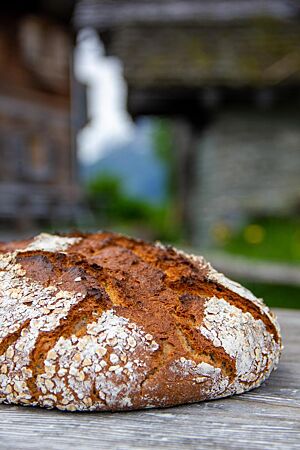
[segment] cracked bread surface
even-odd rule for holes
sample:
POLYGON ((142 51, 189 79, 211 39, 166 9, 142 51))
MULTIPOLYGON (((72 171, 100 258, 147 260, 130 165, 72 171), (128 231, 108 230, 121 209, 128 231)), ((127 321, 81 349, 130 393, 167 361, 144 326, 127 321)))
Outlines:
POLYGON ((0 402, 40 406, 71 411, 122 410, 167 406, 218 398, 246 391, 260 385, 277 366, 282 346, 280 332, 276 319, 263 302, 241 286, 215 271, 204 259, 158 244, 153 244, 112 233, 101 232, 92 234, 57 235, 41 234, 32 239, 0 245, 0 402))

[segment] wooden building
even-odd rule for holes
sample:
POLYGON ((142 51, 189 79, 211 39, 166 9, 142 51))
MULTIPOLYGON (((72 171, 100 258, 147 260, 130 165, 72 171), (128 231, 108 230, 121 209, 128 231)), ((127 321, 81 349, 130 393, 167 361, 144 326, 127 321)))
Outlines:
POLYGON ((80 196, 77 178, 76 158, 74 142, 74 133, 79 125, 71 114, 72 66, 72 53, 74 42, 74 36, 70 23, 74 3, 68 0, 63 2, 31 0, 24 2, 12 0, 1 7, 0 24, 0 222, 5 228, 9 224, 22 227, 31 226, 38 221, 58 223, 73 220, 77 213, 80 196))
POLYGON ((214 223, 224 221, 233 224, 242 220, 250 214, 263 213, 268 210, 273 213, 284 207, 292 208, 299 204, 300 144, 300 50, 300 7, 298 3, 283 0, 80 0, 75 8, 74 22, 77 29, 88 26, 97 29, 109 55, 121 58, 128 87, 128 110, 132 116, 147 115, 167 116, 174 120, 179 193, 178 198, 183 222, 194 243, 209 242, 214 223))

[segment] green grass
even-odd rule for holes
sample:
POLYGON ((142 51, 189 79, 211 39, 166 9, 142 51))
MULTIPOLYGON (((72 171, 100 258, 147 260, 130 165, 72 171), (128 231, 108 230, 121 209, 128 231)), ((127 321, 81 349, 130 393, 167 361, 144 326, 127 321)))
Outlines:
MULTIPOLYGON (((229 228, 223 225, 216 226, 215 235, 218 249, 222 248, 227 253, 246 257, 255 260, 271 261, 281 263, 286 263, 296 265, 300 264, 300 219, 296 217, 267 217, 255 219, 251 221, 234 234, 229 228)), ((300 287, 295 286, 257 283, 239 280, 244 285, 250 289, 257 296, 263 298, 268 305, 272 307, 293 308, 300 309, 300 287)))
POLYGON ((295 286, 278 285, 257 283, 240 280, 238 281, 253 292, 258 298, 263 298, 266 304, 271 307, 278 307, 285 308, 300 309, 300 288, 295 286))
POLYGON ((170 199, 158 205, 154 205, 142 200, 130 197, 125 194, 121 180, 115 176, 110 174, 101 174, 91 179, 86 187, 86 191, 88 202, 97 222, 102 229, 111 229, 120 231, 124 230, 128 230, 128 234, 133 234, 151 240, 159 240, 170 243, 179 242, 181 238, 182 232, 181 228, 175 216, 175 209, 170 199))
POLYGON ((224 229, 223 234, 219 232, 219 245, 227 252, 232 254, 241 255, 254 259, 293 263, 294 264, 300 264, 300 218, 295 218, 272 217, 256 219, 249 223, 234 235, 229 230, 224 229))

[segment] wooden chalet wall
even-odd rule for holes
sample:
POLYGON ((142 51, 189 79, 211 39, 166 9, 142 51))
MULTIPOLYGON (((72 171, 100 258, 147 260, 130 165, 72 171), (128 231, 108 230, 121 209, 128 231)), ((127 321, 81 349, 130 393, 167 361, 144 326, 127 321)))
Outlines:
POLYGON ((76 177, 76 158, 71 133, 70 92, 70 72, 73 44, 70 29, 61 23, 41 14, 10 14, 0 16, 0 223, 5 225, 9 222, 16 225, 28 225, 40 219, 44 221, 69 220, 74 218, 78 204, 79 194, 76 177))

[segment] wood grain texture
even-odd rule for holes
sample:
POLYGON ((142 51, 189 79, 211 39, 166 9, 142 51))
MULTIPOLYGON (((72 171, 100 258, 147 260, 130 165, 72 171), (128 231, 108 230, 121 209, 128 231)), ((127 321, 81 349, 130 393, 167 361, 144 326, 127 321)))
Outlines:
POLYGON ((277 310, 278 316, 282 328, 285 349, 278 369, 262 387, 245 394, 225 399, 171 408, 119 413, 65 413, 57 411, 50 411, 32 407, 0 406, 0 449, 98 449, 198 449, 300 449, 300 355, 299 351, 300 341, 300 311, 277 310))
POLYGON ((230 278, 234 279, 251 281, 265 283, 271 283, 296 286, 300 286, 300 273, 299 266, 285 263, 277 263, 266 261, 258 261, 254 260, 252 261, 245 257, 235 256, 219 253, 214 253, 205 255, 206 260, 211 262, 214 268, 220 272, 225 273, 230 278))

